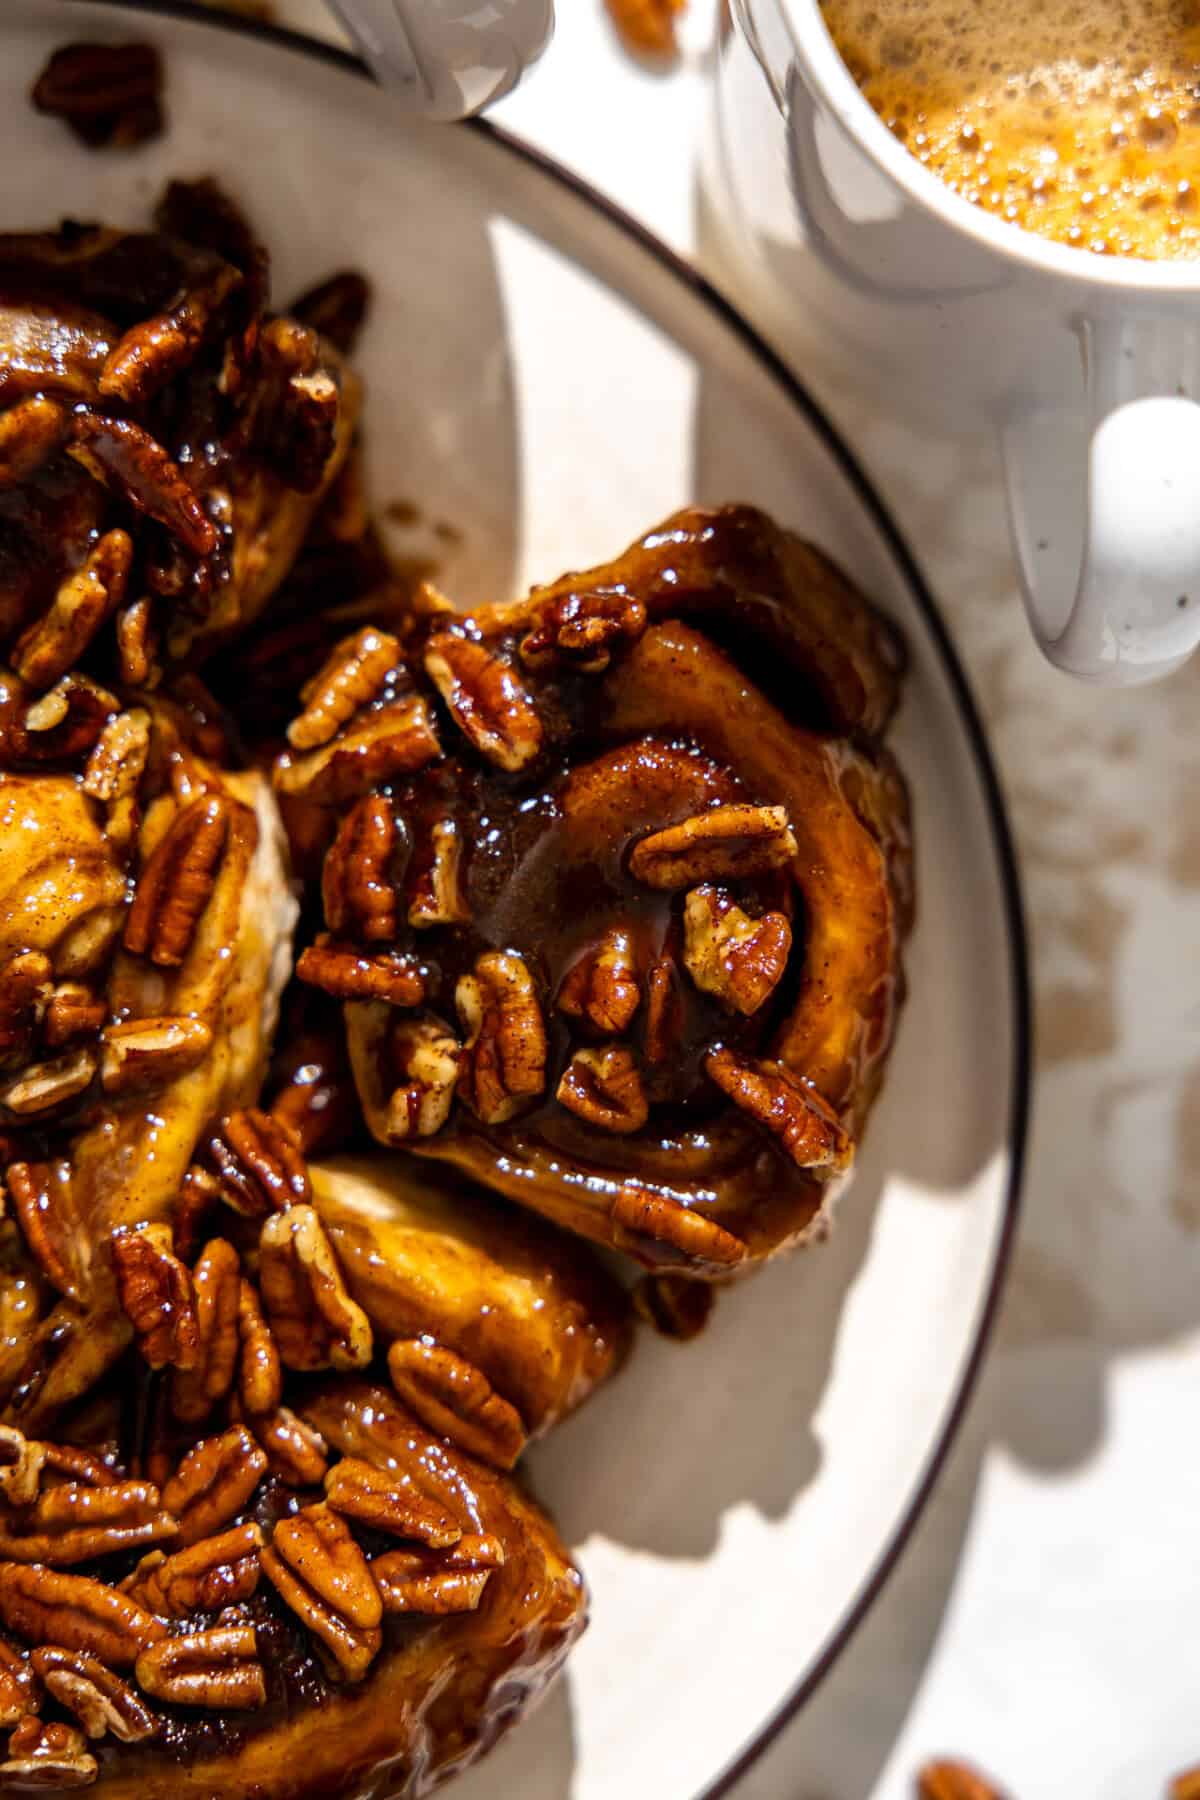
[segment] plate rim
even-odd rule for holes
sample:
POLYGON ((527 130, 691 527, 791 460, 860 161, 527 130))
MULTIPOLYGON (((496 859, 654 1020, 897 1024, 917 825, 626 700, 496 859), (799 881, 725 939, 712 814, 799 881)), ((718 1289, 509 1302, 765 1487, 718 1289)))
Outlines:
MULTIPOLYGON (((1032 1106, 1034 1058, 1031 956, 1018 858, 998 770, 975 695, 944 617, 907 541, 883 499, 834 422, 792 368, 742 312, 698 267, 588 180, 516 134, 483 118, 441 127, 472 131, 563 189, 610 224, 722 323, 807 421, 873 521, 928 628, 961 718, 979 777, 998 870, 1010 968, 1010 1008, 1013 1037, 1010 1102, 1006 1138, 1009 1160, 1001 1218, 977 1323, 950 1402, 924 1468, 887 1541, 807 1673, 782 1698, 727 1764, 695 1795, 694 1800, 724 1800, 799 1713, 834 1666, 882 1592, 914 1532, 960 1431, 989 1347, 1009 1269, 1019 1217, 1032 1106)), ((361 59, 341 47, 269 21, 241 15, 200 11, 184 0, 66 0, 122 13, 162 18, 274 45, 370 82, 375 79, 361 59)))

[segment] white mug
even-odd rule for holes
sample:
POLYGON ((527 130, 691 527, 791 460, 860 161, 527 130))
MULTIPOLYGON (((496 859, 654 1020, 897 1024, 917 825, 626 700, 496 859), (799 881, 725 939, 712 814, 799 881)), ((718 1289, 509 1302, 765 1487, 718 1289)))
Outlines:
POLYGON ((1030 622, 1045 654, 1062 669, 1096 684, 1123 685, 1153 680, 1181 666, 1200 640, 1200 263, 1146 262, 1073 250, 1000 221, 953 192, 905 150, 861 95, 827 32, 817 0, 731 0, 718 63, 718 145, 721 198, 780 307, 805 308, 850 352, 849 367, 875 381, 907 416, 960 430, 980 422, 999 434, 1014 548, 1030 622))
POLYGON ((378 80, 411 113, 438 119, 457 119, 473 114, 503 97, 540 56, 553 30, 553 0, 326 0, 378 80))

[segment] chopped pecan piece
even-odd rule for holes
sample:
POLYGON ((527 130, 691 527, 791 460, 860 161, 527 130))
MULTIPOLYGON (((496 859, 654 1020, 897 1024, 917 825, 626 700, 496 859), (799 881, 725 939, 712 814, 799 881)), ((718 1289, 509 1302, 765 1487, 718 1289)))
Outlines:
POLYGON ((918 1773, 917 1782, 918 1800, 1004 1800, 1000 1790, 975 1769, 960 1761, 938 1760, 927 1763, 918 1773))
POLYGON ((487 951, 476 960, 473 973, 460 977, 456 987, 456 1006, 467 1037, 459 1079, 459 1093, 484 1123, 500 1123, 512 1118, 524 1102, 541 1094, 545 1087, 547 1045, 545 1027, 532 976, 518 951, 487 951))
POLYGON ((446 1024, 431 1013, 398 1020, 388 1035, 389 1070, 402 1080, 389 1097, 386 1129, 392 1142, 435 1135, 447 1121, 451 1109, 462 1056, 462 1046, 446 1024))
POLYGON ((0 1424, 0 1501, 11 1507, 21 1508, 31 1506, 37 1498, 48 1448, 37 1440, 29 1439, 14 1427, 0 1424))
POLYGON ((0 1068, 25 1063, 53 987, 53 973, 50 959, 41 951, 28 950, 15 952, 0 967, 0 1068))
POLYGON ((629 1133, 641 1129, 649 1115, 649 1108, 635 1054, 627 1046, 614 1044, 597 1049, 584 1048, 576 1051, 560 1079, 556 1096, 559 1102, 585 1121, 603 1130, 619 1133, 629 1133))
MULTIPOLYGON (((1178 1773, 1172 1780, 1168 1792, 1167 1800, 1200 1800, 1200 1765, 1178 1773)), ((994 1796, 985 1796, 983 1800, 994 1800, 994 1796)))
POLYGON ((534 704, 512 667, 462 628, 453 628, 431 636, 424 653, 424 666, 455 722, 482 756, 507 772, 518 772, 536 758, 543 742, 543 728, 534 704))
POLYGON ((419 964, 411 957, 392 952, 365 953, 351 945, 339 944, 322 937, 302 953, 296 968, 297 979, 318 987, 335 998, 358 1000, 381 1000, 391 1005, 404 1007, 420 1005, 425 996, 425 979, 419 964))
POLYGON ((20 678, 41 691, 50 687, 77 664, 106 618, 122 604, 133 554, 132 540, 124 530, 108 531, 90 548, 81 566, 62 582, 47 613, 21 636, 14 650, 14 667, 20 678))
POLYGON ((499 1540, 486 1534, 465 1535, 449 1549, 407 1548, 386 1552, 372 1559, 371 1571, 380 1592, 385 1613, 409 1613, 435 1616, 475 1611, 493 1571, 504 1564, 504 1550, 499 1540))
POLYGON ((42 393, 35 393, 0 414, 0 490, 26 483, 61 446, 69 427, 69 413, 62 402, 42 393))
POLYGON ((707 1053, 703 1064, 708 1075, 731 1100, 778 1140, 785 1153, 799 1168, 843 1170, 853 1159, 853 1143, 830 1107, 815 1090, 778 1062, 753 1060, 725 1047, 707 1053))
POLYGON ((242 1279, 239 1285, 237 1319, 239 1345, 238 1390, 242 1406, 249 1415, 272 1414, 279 1405, 282 1391, 282 1368, 278 1350, 262 1310, 258 1294, 250 1282, 242 1279))
POLYGON ((128 1596, 94 1579, 36 1565, 0 1562, 0 1618, 19 1636, 35 1644, 51 1643, 90 1653, 107 1666, 116 1668, 131 1667, 140 1651, 166 1635, 166 1626, 128 1596))
POLYGON ((121 1589, 161 1619, 181 1619, 198 1612, 215 1612, 248 1599, 256 1592, 259 1578, 259 1554, 264 1541, 260 1526, 248 1521, 168 1556, 157 1550, 143 1558, 121 1589))
POLYGON ((674 58, 678 49, 676 31, 678 19, 685 9, 686 0, 605 0, 608 10, 623 45, 632 55, 656 58, 674 58))
POLYGON ((335 446, 340 402, 338 385, 329 369, 319 366, 320 346, 315 333, 294 319, 275 316, 262 325, 257 345, 262 379, 259 390, 255 435, 256 447, 285 484, 301 493, 312 493, 319 487, 335 446))
POLYGON ((181 296, 165 310, 132 326, 109 353, 98 380, 98 394, 107 399, 116 399, 128 407, 141 407, 194 361, 209 334, 220 320, 224 304, 243 277, 229 263, 204 261, 190 277, 181 296))
POLYGON ((65 1297, 78 1299, 80 1292, 77 1271, 76 1248, 80 1223, 73 1190, 71 1166, 61 1158, 49 1163, 11 1163, 6 1170, 6 1184, 25 1242, 47 1280, 65 1297))
POLYGON ((121 1095, 165 1086, 197 1066, 207 1056, 212 1044, 212 1028, 201 1020, 184 1016, 162 1016, 124 1021, 107 1027, 103 1033, 100 1078, 106 1094, 121 1095))
POLYGON ((79 1047, 48 1061, 28 1066, 21 1076, 0 1087, 0 1106, 24 1118, 44 1115, 76 1098, 89 1087, 96 1073, 96 1057, 88 1047, 79 1047))
POLYGON ((208 1148, 217 1169, 221 1196, 234 1210, 252 1219, 295 1204, 308 1204, 312 1193, 306 1162, 286 1124, 257 1108, 246 1108, 226 1116, 208 1148))
POLYGON ((259 1277, 263 1303, 284 1365, 292 1369, 312 1370, 331 1366, 340 1369, 363 1368, 370 1361, 373 1345, 372 1329, 366 1315, 348 1293, 327 1234, 313 1206, 298 1205, 265 1220, 260 1239, 259 1277))
POLYGON ((194 1163, 186 1172, 175 1208, 173 1235, 175 1253, 183 1260, 189 1260, 196 1254, 204 1226, 209 1213, 220 1197, 220 1186, 215 1175, 194 1163))
POLYGON ((242 1281, 238 1254, 229 1241, 219 1238, 210 1241, 194 1266, 192 1277, 198 1349, 192 1368, 175 1370, 171 1388, 171 1404, 176 1417, 188 1423, 199 1423, 232 1388, 239 1349, 238 1320, 242 1281))
POLYGON ((193 1369, 199 1359, 200 1345, 192 1282, 188 1270, 173 1252, 171 1228, 163 1223, 115 1233, 112 1240, 112 1256, 120 1303, 134 1329, 140 1353, 151 1368, 193 1369))
POLYGON ((326 922, 334 934, 346 933, 367 943, 391 941, 396 935, 398 923, 398 895, 390 870, 401 837, 390 800, 385 795, 371 794, 359 801, 345 818, 324 860, 322 891, 326 922))
POLYGON ((105 1487, 114 1485, 119 1478, 98 1455, 79 1446, 46 1442, 44 1447, 46 1479, 51 1486, 59 1478, 92 1487, 105 1487))
POLYGON ((265 1675, 258 1654, 256 1631, 251 1624, 221 1626, 164 1640, 150 1647, 138 1657, 135 1671, 140 1687, 156 1698, 174 1705, 205 1707, 216 1711, 251 1710, 266 1704, 265 1675))
POLYGON ((288 740, 295 750, 311 750, 329 742, 360 707, 379 697, 388 679, 402 662, 399 641, 391 634, 366 626, 355 635, 345 638, 336 646, 318 673, 300 689, 305 709, 287 728, 288 740))
POLYGON ((615 646, 636 641, 646 627, 647 613, 644 603, 632 594, 616 590, 608 592, 585 591, 566 594, 545 604, 536 623, 521 641, 519 654, 529 668, 540 669, 560 661, 584 673, 601 673, 609 666, 615 646))
POLYGON ((119 677, 122 683, 129 687, 151 690, 157 686, 162 676, 159 636, 155 616, 155 604, 151 596, 143 596, 121 610, 117 615, 115 631, 117 643, 119 677))
POLYGON ((40 765, 70 762, 95 745, 108 718, 120 708, 115 696, 84 675, 74 672, 63 677, 52 689, 31 702, 27 689, 12 676, 0 676, 0 762, 21 764, 30 762, 40 765))
POLYGON ((33 87, 31 97, 36 110, 62 119, 79 138, 91 148, 127 148, 157 136, 164 129, 161 102, 163 71, 158 51, 150 44, 72 43, 54 51, 33 87))
POLYGON ((10 1737, 5 1758, 0 1764, 0 1788, 10 1791, 53 1790, 57 1792, 89 1786, 97 1780, 98 1770, 96 1759, 86 1750, 84 1738, 78 1729, 61 1722, 44 1723, 36 1716, 28 1716, 21 1721, 10 1737))
POLYGON ((319 1486, 327 1472, 326 1445, 320 1434, 286 1407, 280 1406, 270 1413, 254 1416, 251 1421, 252 1429, 267 1459, 270 1471, 286 1484, 296 1488, 319 1486))
MULTIPOLYGON (((214 888, 231 826, 229 803, 219 794, 202 794, 177 813, 140 873, 125 928, 125 947, 136 954, 149 955, 152 962, 163 967, 181 966, 214 888)), ((238 808, 253 829, 253 819, 246 808, 238 808)))
POLYGON ((0 1559, 65 1567, 121 1551, 135 1549, 176 1537, 176 1520, 163 1509, 157 1487, 146 1481, 124 1480, 97 1486, 69 1482, 43 1490, 33 1505, 9 1517, 0 1517, 0 1559))
POLYGON ((689 1260, 706 1264, 720 1270, 736 1267, 747 1255, 745 1243, 704 1214, 667 1195, 627 1182, 613 1201, 611 1212, 615 1241, 619 1246, 626 1240, 648 1239, 653 1243, 671 1248, 689 1260))
POLYGON ((41 1702, 41 1691, 38 1679, 26 1658, 5 1639, 0 1638, 0 1727, 10 1728, 19 1723, 24 1715, 38 1712, 41 1702))
POLYGON ((130 420, 81 411, 74 413, 68 453, 100 484, 110 488, 138 511, 159 522, 194 557, 209 557, 218 545, 218 534, 194 488, 163 446, 141 426, 130 420))
POLYGON ((708 1322, 716 1298, 713 1284, 670 1273, 646 1275, 635 1284, 632 1297, 638 1313, 662 1336, 683 1342, 696 1338, 708 1322))
POLYGON ((95 1657, 82 1651, 49 1645, 33 1649, 29 1660, 50 1695, 77 1718, 88 1739, 100 1739, 110 1734, 123 1743, 136 1743, 152 1737, 157 1729, 157 1719, 137 1693, 95 1657))
POLYGON ((352 350, 367 313, 371 293, 366 279, 356 270, 342 270, 306 291, 296 299, 288 310, 290 315, 317 333, 345 356, 352 350))
POLYGON ((706 881, 742 879, 786 866, 797 854, 797 844, 784 807, 737 803, 716 806, 639 840, 630 853, 629 866, 634 878, 655 889, 678 891, 706 881))
POLYGON ((457 1542, 463 1533, 455 1520, 443 1509, 416 1488, 407 1472, 380 1469, 358 1457, 346 1456, 331 1469, 324 1480, 328 1506, 363 1525, 396 1536, 422 1541, 434 1547, 445 1547, 457 1542))
POLYGON ((462 892, 461 879, 463 841, 461 829, 454 819, 436 821, 431 828, 427 855, 422 857, 410 876, 408 895, 408 923, 416 929, 425 929, 440 925, 453 925, 470 922, 470 909, 462 892))
POLYGON ((319 1641, 327 1666, 350 1683, 363 1679, 381 1643, 382 1602, 364 1555, 343 1520, 325 1504, 318 1504, 280 1522, 271 1543, 262 1551, 262 1567, 281 1597, 319 1641))
POLYGON ((791 925, 784 914, 773 910, 756 919, 749 916, 722 889, 706 884, 691 890, 686 897, 684 914, 685 936, 684 962, 696 986, 746 1016, 754 1014, 774 992, 786 968, 792 942, 791 925))
POLYGON ((525 1446, 527 1437, 523 1420, 514 1406, 494 1389, 483 1372, 465 1358, 427 1338, 395 1340, 388 1351, 388 1369, 395 1390, 408 1407, 436 1434, 447 1436, 470 1452, 500 1467, 512 1468, 525 1446))
POLYGON ((350 722, 332 741, 306 753, 286 752, 276 761, 273 780, 281 795, 304 797, 317 804, 337 805, 360 796, 402 774, 413 773, 442 755, 429 702, 419 694, 404 694, 389 702, 371 707, 350 722))
POLYGON ((95 1036, 103 1025, 108 1011, 106 1001, 81 983, 68 981, 56 985, 48 998, 42 1024, 42 1036, 48 1048, 60 1048, 81 1038, 95 1036))
POLYGON ((134 842, 138 824, 137 794, 150 749, 150 717, 143 708, 135 708, 119 714, 106 725, 90 754, 83 776, 83 790, 106 806, 105 836, 124 850, 134 842))
POLYGON ((267 1458, 243 1425, 235 1425, 219 1435, 200 1440, 186 1456, 163 1489, 163 1503, 179 1520, 180 1541, 187 1547, 213 1535, 239 1513, 250 1498, 266 1470, 267 1458))
POLYGON ((559 988, 557 1003, 560 1010, 572 1018, 585 1019, 605 1035, 620 1036, 629 1028, 640 1004, 641 996, 632 936, 621 927, 613 927, 569 968, 559 988))
POLYGON ((673 959, 668 956, 657 959, 648 970, 646 983, 647 993, 644 1040, 644 1054, 646 1062, 655 1068, 668 1064, 676 1054, 682 1040, 683 1026, 682 998, 677 969, 673 959))

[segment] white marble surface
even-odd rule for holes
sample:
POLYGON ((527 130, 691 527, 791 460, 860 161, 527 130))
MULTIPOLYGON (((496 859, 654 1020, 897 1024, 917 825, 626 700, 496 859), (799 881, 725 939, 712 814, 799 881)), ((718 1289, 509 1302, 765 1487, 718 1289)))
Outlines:
MULTIPOLYGON (((1034 946, 1039 1045, 1036 1116, 1018 1253, 995 1344, 962 1433, 916 1536, 880 1602, 816 1697, 743 1782, 742 1800, 902 1800, 922 1759, 945 1750, 969 1754, 1022 1800, 1138 1800, 1163 1794, 1169 1773, 1200 1758, 1200 1719, 1191 1646, 1200 1594, 1200 1460, 1193 1449, 1200 1366, 1200 747, 1188 732, 1200 702, 1200 660, 1164 686, 1109 697, 1070 684, 1043 665, 1027 637, 1013 587, 991 445, 921 443, 877 407, 852 404, 808 345, 802 370, 852 441, 895 510, 948 615, 984 708, 1004 779, 1023 862, 1034 946)), ((682 66, 667 77, 640 71, 617 51, 598 0, 560 0, 558 38, 538 72, 495 116, 603 188, 678 249, 712 258, 696 223, 695 160, 708 126, 709 0, 693 0, 682 66)), ((321 0, 285 0, 281 13, 300 26, 321 24, 321 0)))

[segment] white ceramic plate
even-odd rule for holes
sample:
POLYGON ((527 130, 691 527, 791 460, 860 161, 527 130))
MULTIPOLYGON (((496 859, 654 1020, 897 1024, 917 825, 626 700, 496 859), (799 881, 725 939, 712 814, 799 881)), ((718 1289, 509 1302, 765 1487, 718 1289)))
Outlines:
POLYGON ((529 1473, 579 1554, 593 1586, 593 1626, 539 1715, 457 1789, 461 1800, 518 1795, 524 1800, 714 1800, 827 1668, 873 1597, 912 1525, 964 1405, 995 1304, 1013 1224, 1026 1112, 1028 1055, 1024 947, 1011 848, 979 723, 940 621, 905 548, 830 426, 741 321, 694 276, 577 184, 487 129, 403 126, 352 64, 316 46, 151 7, 6 0, 0 36, 0 220, 4 229, 44 225, 64 214, 140 224, 167 175, 213 173, 239 197, 271 245, 279 297, 345 264, 368 272, 376 299, 359 358, 368 382, 369 454, 377 498, 419 508, 397 544, 438 550, 444 587, 465 602, 511 594, 535 579, 603 559, 682 502, 755 501, 824 545, 903 625, 914 666, 895 741, 916 795, 920 921, 908 955, 911 991, 890 1073, 832 1243, 772 1268, 721 1300, 711 1330, 686 1349, 645 1338, 628 1372, 535 1455, 529 1473), (90 155, 25 104, 29 81, 53 44, 75 35, 154 38, 169 66, 169 136, 134 154, 90 155))

